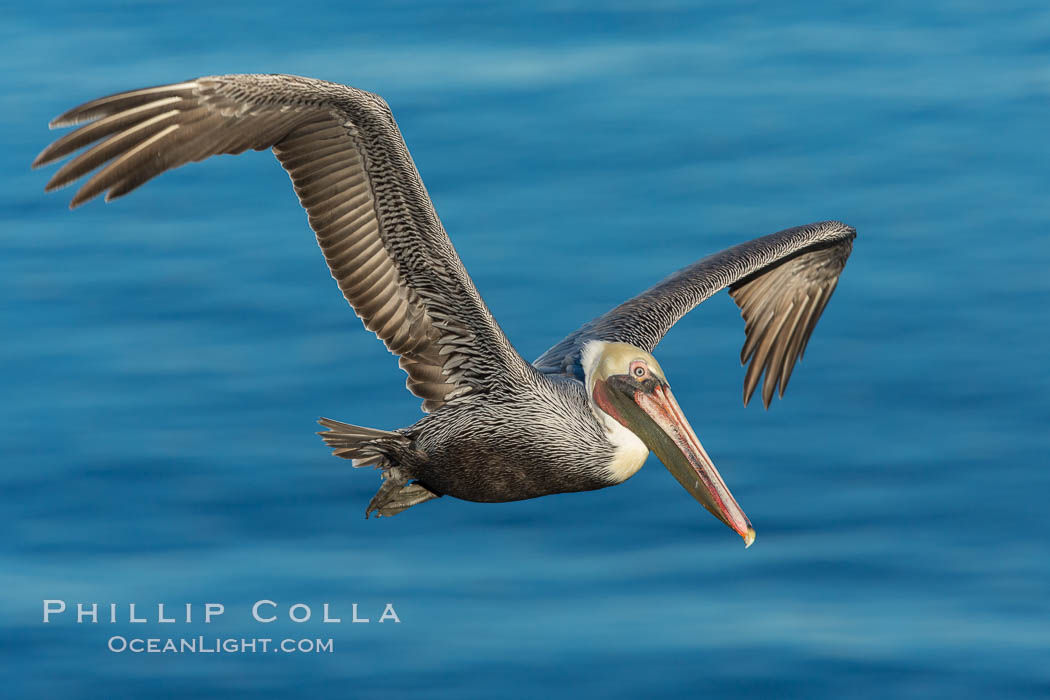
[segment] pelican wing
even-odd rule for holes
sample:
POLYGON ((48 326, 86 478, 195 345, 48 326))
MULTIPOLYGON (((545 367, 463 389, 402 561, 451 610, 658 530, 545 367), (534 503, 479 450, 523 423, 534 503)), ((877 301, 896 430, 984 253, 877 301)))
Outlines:
POLYGON ((792 228, 744 243, 702 259, 674 273, 655 286, 589 322, 554 346, 533 363, 541 372, 582 377, 580 358, 582 346, 589 340, 628 342, 651 353, 665 334, 687 312, 726 286, 746 323, 746 338, 740 361, 748 365, 744 382, 744 402, 746 406, 764 373, 762 399, 767 408, 778 386, 781 398, 797 360, 802 356, 812 331, 831 296, 850 253, 856 230, 840 222, 830 221, 792 228))
POLYGON ((121 93, 82 104, 52 121, 51 128, 87 123, 52 143, 33 161, 36 168, 91 145, 61 168, 46 186, 49 191, 69 184, 101 166, 72 198, 71 209, 107 190, 106 200, 121 196, 167 170, 214 155, 271 148, 288 173, 336 282, 364 325, 382 340, 408 374, 407 385, 428 412, 455 398, 483 389, 504 371, 527 367, 507 340, 475 288, 437 216, 387 104, 377 95, 337 84, 287 75, 225 75, 121 93))

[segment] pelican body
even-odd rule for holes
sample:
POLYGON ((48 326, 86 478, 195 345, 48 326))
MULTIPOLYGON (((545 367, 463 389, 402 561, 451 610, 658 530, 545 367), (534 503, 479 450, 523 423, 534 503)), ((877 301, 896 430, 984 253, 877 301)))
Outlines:
POLYGON ((631 478, 652 451, 696 500, 751 545, 756 534, 682 412, 652 351, 669 328, 699 303, 726 287, 746 321, 744 405, 761 383, 764 406, 784 390, 851 252, 855 229, 833 220, 783 230, 703 258, 577 329, 530 364, 515 351, 474 286, 438 218, 387 104, 374 94, 338 84, 288 75, 224 75, 120 93, 88 102, 53 120, 51 128, 82 124, 47 147, 33 163, 35 168, 87 148, 59 169, 46 186, 50 192, 93 172, 71 201, 71 209, 106 191, 106 201, 125 194, 166 170, 214 155, 271 148, 289 175, 335 281, 364 326, 382 340, 408 375, 407 388, 423 400, 424 417, 410 427, 383 431, 321 418, 322 437, 337 456, 380 469, 383 483, 365 513, 387 516, 442 495, 478 502, 504 502, 607 487, 631 478))

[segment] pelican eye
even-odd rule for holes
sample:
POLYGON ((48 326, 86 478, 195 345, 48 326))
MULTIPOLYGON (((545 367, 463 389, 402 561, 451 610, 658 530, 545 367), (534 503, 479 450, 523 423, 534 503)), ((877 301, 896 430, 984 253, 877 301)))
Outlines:
POLYGON ((635 377, 641 378, 646 376, 647 372, 645 367, 641 364, 637 364, 632 368, 632 372, 635 377))

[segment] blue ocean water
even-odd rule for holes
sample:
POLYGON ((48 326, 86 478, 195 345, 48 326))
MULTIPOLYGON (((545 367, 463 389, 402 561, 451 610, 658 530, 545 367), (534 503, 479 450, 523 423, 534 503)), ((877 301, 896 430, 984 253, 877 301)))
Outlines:
POLYGON ((0 29, 0 137, 6 157, 0 190, 0 384, 3 388, 0 496, 8 532, 0 548, 5 697, 567 697, 1046 697, 1050 692, 1050 434, 1048 179, 1050 175, 1050 10, 1044 2, 966 3, 540 2, 512 9, 497 3, 35 3, 7 13, 0 29), (393 358, 352 316, 330 278, 283 172, 268 153, 216 159, 168 174, 116 203, 66 211, 71 191, 44 195, 48 175, 27 166, 52 137, 46 121, 75 104, 111 92, 221 72, 288 72, 339 81, 382 94, 391 105, 440 215, 483 296, 522 354, 531 359, 580 324, 692 260, 749 238, 810 221, 838 218, 858 228, 854 253, 783 402, 741 408, 743 322, 723 294, 679 322, 656 352, 685 412, 759 533, 751 550, 695 503, 654 459, 624 486, 495 506, 442 499, 382 521, 362 518, 379 477, 332 458, 313 432, 318 415, 389 429, 413 423, 420 413, 393 358), (332 653, 115 653, 106 649, 111 636, 333 639, 332 653), (101 622, 76 624, 72 611, 42 624, 43 599, 102 604, 101 622), (193 605, 193 622, 158 623, 156 604, 193 605), (282 620, 262 625, 249 613, 255 600, 275 601, 282 620), (285 616, 295 602, 311 606, 312 620, 294 625, 285 616), (208 625, 201 620, 205 603, 223 603, 226 612, 208 625), (151 621, 128 624, 129 602, 151 621), (319 622, 324 602, 343 624, 319 622), (120 622, 107 624, 108 603, 120 604, 120 622), (377 622, 389 602, 401 621, 377 622))

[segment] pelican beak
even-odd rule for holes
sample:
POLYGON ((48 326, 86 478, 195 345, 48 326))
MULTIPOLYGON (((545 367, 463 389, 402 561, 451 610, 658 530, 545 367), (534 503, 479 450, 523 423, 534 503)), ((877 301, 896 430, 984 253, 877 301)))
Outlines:
MULTIPOLYGON (((633 410, 623 411, 622 415, 630 421, 628 427, 649 447, 684 488, 711 513, 741 536, 748 548, 755 540, 755 532, 749 520, 735 500, 685 417, 666 382, 657 382, 650 388, 633 386, 624 394, 642 411, 633 410)), ((626 378, 621 383, 621 390, 628 389, 626 378)), ((632 406, 625 401, 624 409, 632 406)), ((611 382, 621 377, 610 377, 611 382)))

